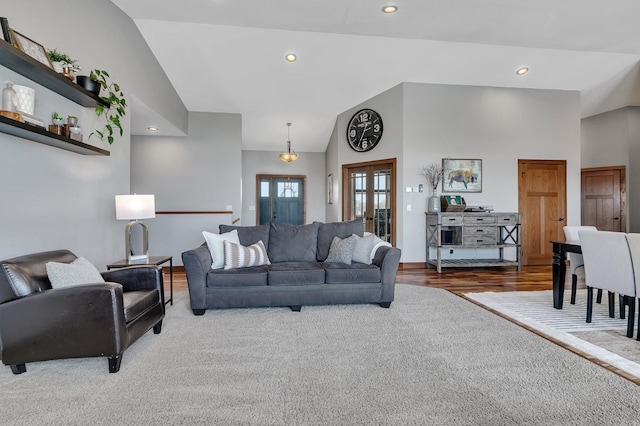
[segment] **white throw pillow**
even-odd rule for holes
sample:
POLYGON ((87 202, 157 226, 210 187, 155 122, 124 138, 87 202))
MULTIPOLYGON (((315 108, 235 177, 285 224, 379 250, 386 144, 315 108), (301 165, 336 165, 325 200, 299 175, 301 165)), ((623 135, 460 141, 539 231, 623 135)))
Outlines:
POLYGON ((270 264, 266 249, 262 241, 260 239, 259 241, 247 247, 228 241, 223 241, 224 249, 224 269, 230 269, 264 265, 270 264))
POLYGON ((105 283, 104 279, 96 267, 83 257, 80 257, 71 263, 47 262, 45 266, 51 284, 54 289, 67 287, 80 284, 84 284, 105 283))
POLYGON ((205 231, 202 232, 211 255, 212 259, 212 264, 211 269, 219 269, 224 267, 224 248, 223 241, 229 241, 236 244, 240 244, 237 229, 229 232, 221 234, 217 234, 205 231))
POLYGON ((376 238, 374 234, 370 234, 360 237, 355 234, 352 235, 356 240, 352 255, 352 261, 355 262, 367 264, 371 264, 372 259, 371 254, 376 238))
POLYGON ((374 244, 371 251, 370 258, 370 263, 372 263, 376 253, 379 247, 386 246, 391 247, 393 246, 389 243, 383 240, 371 233, 365 232, 363 236, 374 235, 374 244))

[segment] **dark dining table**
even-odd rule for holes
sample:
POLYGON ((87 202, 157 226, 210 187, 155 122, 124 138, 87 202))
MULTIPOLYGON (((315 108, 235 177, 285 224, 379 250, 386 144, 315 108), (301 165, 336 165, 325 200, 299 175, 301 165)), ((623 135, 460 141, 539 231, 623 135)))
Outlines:
POLYGON ((566 242, 550 241, 553 245, 553 264, 552 268, 553 274, 553 307, 557 309, 562 309, 563 307, 564 292, 566 272, 566 253, 582 253, 580 244, 573 242, 566 242))

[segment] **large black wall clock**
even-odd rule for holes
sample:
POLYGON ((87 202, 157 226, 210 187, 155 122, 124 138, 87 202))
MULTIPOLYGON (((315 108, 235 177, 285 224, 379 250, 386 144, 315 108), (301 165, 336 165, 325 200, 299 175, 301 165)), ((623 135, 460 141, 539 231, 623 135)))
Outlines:
POLYGON ((347 130, 347 139, 349 144, 352 149, 358 152, 365 152, 374 148, 379 142, 382 136, 383 130, 383 124, 380 115, 376 112, 370 109, 363 109, 354 114, 349 123, 347 130))

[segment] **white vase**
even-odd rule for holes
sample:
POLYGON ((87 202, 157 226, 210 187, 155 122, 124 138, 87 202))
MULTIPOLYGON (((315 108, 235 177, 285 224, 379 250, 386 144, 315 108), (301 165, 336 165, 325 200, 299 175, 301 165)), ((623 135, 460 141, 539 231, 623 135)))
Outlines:
POLYGON ((428 200, 428 212, 440 212, 441 210, 441 204, 440 197, 434 191, 434 193, 428 200))

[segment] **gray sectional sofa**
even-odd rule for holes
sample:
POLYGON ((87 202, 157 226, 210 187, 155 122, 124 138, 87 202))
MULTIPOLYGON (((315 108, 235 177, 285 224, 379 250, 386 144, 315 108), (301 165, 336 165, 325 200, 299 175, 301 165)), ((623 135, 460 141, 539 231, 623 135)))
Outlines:
POLYGON ((387 309, 394 299, 395 280, 400 258, 400 249, 387 246, 378 247, 371 264, 356 262, 348 263, 326 262, 334 237, 347 238, 353 234, 364 236, 362 219, 348 222, 322 223, 295 226, 273 223, 258 226, 240 227, 220 225, 220 235, 237 229, 240 245, 248 246, 262 240, 271 264, 231 269, 212 269, 212 256, 206 244, 181 254, 187 278, 191 307, 195 315, 201 315, 208 309, 248 307, 288 307, 297 312, 304 305, 375 303, 387 309))

